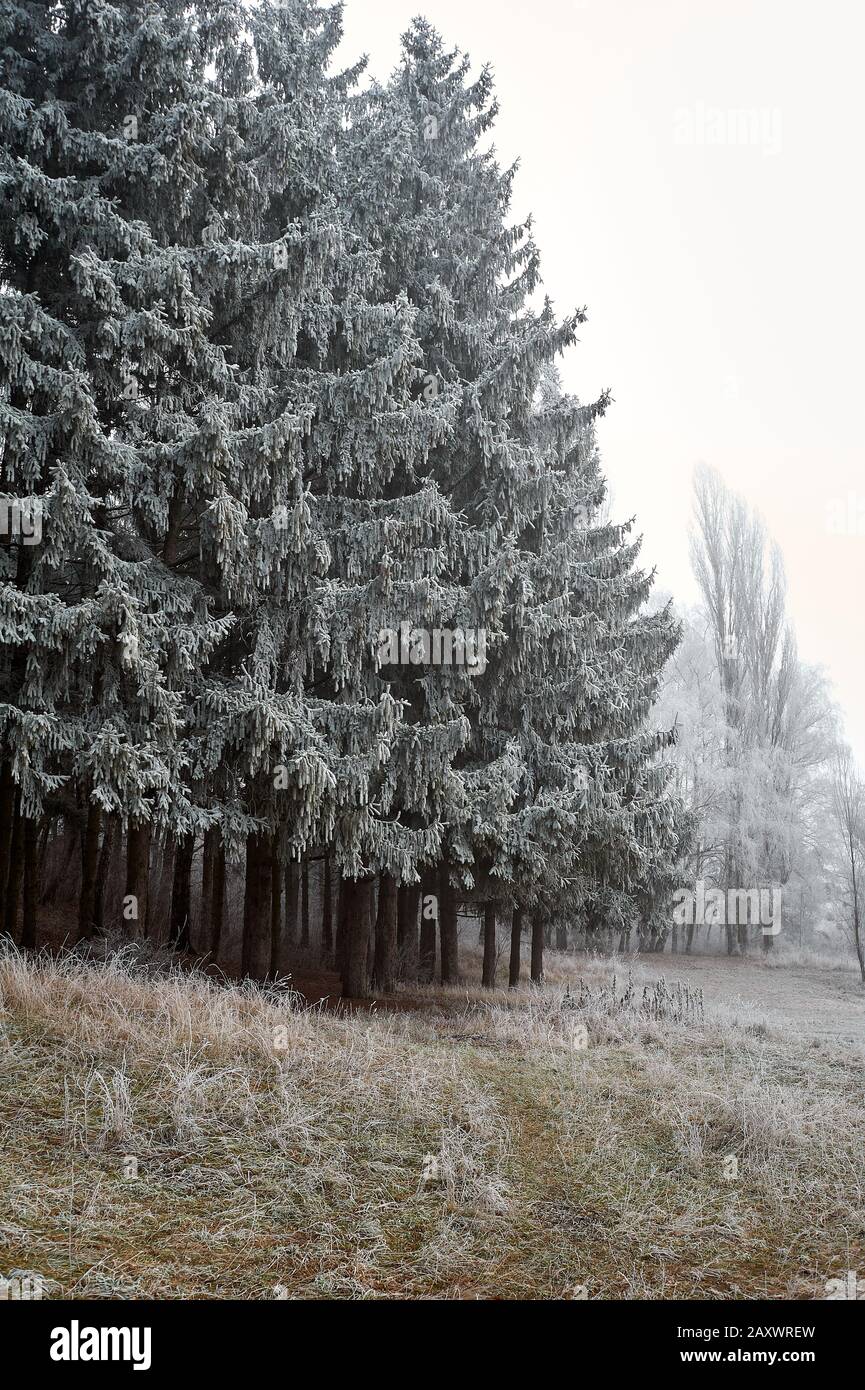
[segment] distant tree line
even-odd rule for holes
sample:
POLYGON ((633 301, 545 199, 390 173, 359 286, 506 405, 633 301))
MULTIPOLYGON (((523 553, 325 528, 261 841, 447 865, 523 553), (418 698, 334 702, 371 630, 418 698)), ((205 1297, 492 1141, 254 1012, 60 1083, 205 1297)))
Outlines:
MULTIPOLYGON (((745 954, 756 934, 766 950, 781 936, 805 946, 847 937, 857 952, 865 980, 865 953, 862 940, 865 821, 861 780, 843 737, 843 725, 825 672, 801 659, 788 607, 784 562, 762 519, 710 469, 701 466, 695 476, 691 557, 701 600, 684 615, 682 642, 665 670, 661 696, 653 718, 676 726, 675 788, 686 809, 690 832, 682 841, 681 884, 707 884, 726 893, 775 891, 784 907, 782 932, 763 932, 759 925, 740 920, 720 923, 715 941, 729 954, 745 954)), ((704 942, 711 936, 712 924, 674 925, 665 902, 657 913, 651 944, 690 951, 705 925, 704 942)))

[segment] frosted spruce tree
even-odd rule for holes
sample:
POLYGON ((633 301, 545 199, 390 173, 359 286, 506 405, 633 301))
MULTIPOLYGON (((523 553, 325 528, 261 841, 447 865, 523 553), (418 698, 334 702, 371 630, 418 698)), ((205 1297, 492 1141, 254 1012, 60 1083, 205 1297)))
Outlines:
POLYGON ((207 613, 199 588, 166 555, 170 498, 154 479, 162 454, 193 452, 208 402, 232 387, 229 366, 207 337, 208 311, 194 291, 184 250, 167 244, 136 214, 144 201, 154 211, 173 172, 142 130, 146 114, 178 112, 178 70, 203 73, 215 50, 190 29, 184 6, 57 4, 24 3, 0 13, 0 166, 4 195, 0 221, 0 393, 3 485, 7 499, 32 498, 42 526, 38 545, 7 534, 0 601, 3 641, 1 732, 3 758, 0 859, 6 928, 15 931, 22 876, 25 880, 23 938, 34 941, 39 897, 37 841, 61 820, 80 842, 82 866, 78 935, 89 935, 98 916, 99 866, 110 818, 183 829, 191 814, 182 789, 187 756, 183 727, 191 673, 201 668, 224 628, 207 613))
MULTIPOLYGON (((327 76, 327 63, 340 34, 338 16, 305 4, 259 10, 252 26, 260 79, 261 155, 273 168, 270 202, 262 214, 270 236, 283 237, 290 212, 294 242, 278 294, 256 302, 243 287, 239 341, 256 344, 256 360, 241 367, 303 425, 267 472, 267 504, 293 516, 288 538, 275 547, 266 532, 256 553, 257 629, 252 650, 257 687, 247 696, 256 721, 268 706, 275 711, 271 730, 263 729, 248 776, 260 778, 261 811, 273 849, 277 836, 285 855, 332 860, 342 882, 337 928, 337 960, 348 994, 366 993, 371 958, 377 988, 389 988, 393 981, 399 888, 417 889, 419 865, 438 854, 444 822, 460 792, 450 767, 469 734, 458 709, 431 709, 420 723, 401 701, 399 669, 389 644, 409 608, 434 629, 453 608, 453 580, 472 537, 427 475, 427 458, 452 430, 458 393, 445 390, 430 400, 424 390, 425 367, 417 336, 417 312, 400 288, 390 289, 382 273, 380 249, 370 231, 380 215, 368 192, 400 131, 380 126, 350 90, 354 74, 327 76), (300 713, 309 742, 302 755, 284 739, 300 713), (370 953, 374 879, 380 878, 377 950, 370 953), (273 125, 287 124, 275 159, 273 125), (309 555, 301 567, 292 553, 301 539, 309 555)), ((270 911, 275 923, 279 907, 271 890, 270 911)), ((251 746, 244 729, 234 749, 251 746)))
POLYGON ((260 978, 285 966, 296 935, 310 948, 310 869, 323 865, 322 939, 351 994, 393 987, 398 945, 428 973, 436 952, 427 912, 418 922, 420 884, 440 915, 442 979, 457 979, 456 912, 460 900, 484 903, 489 948, 498 907, 549 924, 578 903, 615 916, 651 887, 670 822, 650 739, 638 733, 672 629, 667 617, 638 617, 650 580, 636 572, 624 529, 596 524, 603 491, 590 428, 599 409, 564 400, 550 373, 555 356, 573 341, 580 314, 559 324, 549 304, 532 308, 539 263, 529 227, 507 226, 511 178, 480 145, 495 115, 488 72, 474 82, 421 21, 406 36, 403 63, 390 86, 358 93, 355 72, 331 72, 340 16, 302 0, 242 4, 26 6, 5 25, 1 337, 4 485, 20 519, 31 495, 41 506, 41 545, 5 537, 0 855, 5 919, 15 931, 24 879, 24 941, 35 940, 39 861, 60 827, 83 860, 78 933, 105 925, 101 888, 123 849, 124 921, 188 947, 199 900, 198 949, 221 955, 231 883, 243 876, 242 971, 260 978), (165 924, 153 893, 168 884, 165 924))
MULTIPOLYGON (((627 528, 595 523, 604 493, 591 426, 608 401, 584 408, 549 386, 553 361, 573 340, 583 312, 559 323, 549 303, 531 307, 540 264, 529 224, 513 227, 507 221, 514 170, 502 171, 482 141, 496 117, 489 72, 471 82, 466 59, 446 51, 434 29, 418 20, 403 38, 403 60, 386 91, 371 92, 370 104, 401 110, 405 139, 401 161, 388 164, 380 198, 400 215, 381 224, 388 275, 418 305, 427 370, 444 386, 458 386, 462 398, 455 430, 430 457, 429 474, 480 538, 459 578, 472 599, 465 616, 488 630, 486 671, 461 692, 473 739, 457 763, 466 793, 465 808, 449 822, 442 876, 442 979, 456 978, 456 899, 488 900, 535 916, 535 975, 541 972, 540 932, 546 924, 580 909, 624 920, 673 846, 674 809, 664 794, 666 774, 656 763, 665 736, 642 731, 663 663, 677 641, 671 615, 639 616, 652 579, 633 568, 638 548, 627 541, 627 528)), ((434 702, 450 695, 446 672, 435 670, 414 681, 415 699, 434 702)))
MULTIPOLYGON (((138 139, 164 156, 172 183, 151 219, 152 233, 167 246, 181 246, 194 292, 207 311, 207 341, 227 365, 229 379, 203 403, 199 430, 182 441, 155 435, 153 418, 139 420, 137 445, 147 460, 135 506, 136 527, 146 533, 153 517, 171 565, 197 590, 226 639, 192 670, 184 730, 184 795, 191 811, 179 831, 171 930, 181 945, 189 913, 192 852, 203 832, 203 904, 212 946, 219 933, 224 890, 224 854, 244 853, 245 895, 242 969, 258 976, 280 965, 280 933, 289 934, 298 884, 292 865, 326 856, 343 880, 339 959, 351 993, 365 992, 372 881, 380 873, 394 886, 417 880, 416 863, 437 853, 442 805, 452 793, 448 769, 468 730, 459 718, 439 716, 407 734, 402 706, 382 672, 382 633, 397 629, 409 593, 421 596, 431 623, 453 600, 439 576, 455 569, 471 538, 434 487, 421 484, 426 456, 452 426, 453 392, 427 402, 413 308, 403 294, 389 294, 354 200, 379 152, 347 101, 353 74, 328 76, 328 61, 339 36, 338 16, 305 3, 259 6, 246 16, 243 36, 221 9, 214 77, 182 70, 175 90, 188 89, 183 108, 138 121, 138 139)), ((385 951, 376 968, 385 984, 392 978, 392 952, 385 951)))

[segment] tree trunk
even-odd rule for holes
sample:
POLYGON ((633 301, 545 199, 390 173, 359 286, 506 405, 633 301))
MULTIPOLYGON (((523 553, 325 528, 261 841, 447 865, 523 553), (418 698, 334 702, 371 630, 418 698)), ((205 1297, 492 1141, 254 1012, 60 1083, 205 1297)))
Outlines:
POLYGON ((334 967, 344 981, 348 968, 348 947, 350 914, 352 910, 352 900, 354 889, 353 881, 349 881, 341 874, 337 903, 337 926, 334 957, 334 967))
POLYGON ((417 970, 419 959, 419 910, 421 898, 421 884, 401 884, 398 895, 398 930, 397 935, 398 947, 407 969, 412 973, 417 970))
POLYGON ((859 905, 859 892, 856 872, 854 867, 852 882, 853 886, 854 910, 853 919, 854 935, 854 942, 860 969, 861 982, 865 985, 865 950, 863 948, 861 915, 859 905))
POLYGON ((153 858, 158 867, 156 878, 156 894, 150 901, 148 907, 148 935, 158 940, 162 937, 162 924, 170 920, 171 902, 174 879, 174 866, 176 855, 176 846, 163 834, 158 837, 153 858))
POLYGON ((302 863, 301 880, 301 948, 308 948, 310 943, 309 881, 309 862, 307 858, 302 863))
MULTIPOLYGON (((848 837, 849 855, 851 867, 851 874, 853 918, 853 938, 859 964, 862 983, 865 984, 865 949, 863 949, 861 916, 859 894, 859 876, 857 868, 858 859, 855 841, 852 832, 848 837)), ((763 940, 768 940, 764 935, 763 940)))
POLYGON ((220 950, 224 912, 226 861, 224 845, 220 839, 215 848, 213 859, 211 894, 210 900, 209 945, 210 954, 214 962, 218 962, 220 950))
MULTIPOLYGON (((10 762, 4 759, 2 776, 0 780, 0 904, 5 931, 15 940, 17 935, 18 908, 24 872, 24 828, 22 824, 20 790, 15 784, 10 762)), ((11 653, 8 682, 4 681, 4 700, 14 705, 26 675, 27 648, 21 643, 11 653)), ((35 547, 17 546, 13 581, 11 572, 9 578, 23 593, 36 560, 35 547)), ((17 393, 12 392, 12 405, 17 404, 17 393)))
POLYGON ((278 853, 278 838, 275 832, 271 844, 271 930, 269 975, 274 979, 279 973, 279 964, 281 957, 281 943, 282 889, 284 876, 278 853))
POLYGON ((272 841, 269 835, 254 834, 248 837, 246 847, 246 873, 242 951, 242 973, 254 979, 262 979, 266 977, 270 961, 271 931, 271 914, 270 910, 272 841))
POLYGON ((398 885, 395 877, 387 873, 380 875, 378 903, 375 932, 375 948, 373 968, 373 988, 384 993, 392 993, 395 988, 395 967, 397 940, 397 903, 398 885))
POLYGON ((82 883, 79 905, 78 940, 88 939, 92 936, 95 926, 100 834, 102 819, 102 807, 89 801, 82 860, 82 883))
POLYGON ((191 874, 194 849, 194 835, 188 834, 180 837, 177 843, 175 858, 170 914, 169 943, 174 950, 187 951, 190 945, 191 881, 191 874))
POLYGON ((323 864, 322 899, 321 922, 321 956, 324 963, 329 963, 333 953, 333 905, 331 860, 329 854, 325 853, 323 864))
POLYGON ((533 983, 542 983, 543 977, 544 939, 543 920, 540 912, 535 912, 532 917, 531 960, 531 979, 533 983))
POLYGON ((441 984, 457 984, 459 979, 458 956, 457 904, 455 894, 450 882, 449 865, 445 862, 440 865, 439 900, 441 971, 441 984))
POLYGON ((40 901, 45 901, 42 880, 47 857, 47 849, 51 834, 51 820, 50 816, 45 816, 40 830, 37 854, 37 866, 40 882, 40 901))
POLYGON ((105 900, 107 892, 113 887, 113 877, 111 871, 117 831, 117 818, 112 815, 106 819, 98 865, 96 896, 94 918, 96 932, 102 936, 105 931, 105 900))
POLYGON ((24 860, 23 883, 23 920, 20 947, 33 950, 37 945, 38 929, 38 913, 40 897, 39 888, 39 822, 36 818, 25 820, 23 835, 23 856, 24 860))
POLYGON ((488 903, 484 905, 483 928, 483 958, 482 981, 483 986, 491 989, 495 987, 496 962, 496 907, 494 903, 488 903))
POLYGON ((54 839, 52 860, 53 866, 50 874, 46 874, 42 889, 42 903, 53 903, 61 884, 67 885, 73 877, 73 868, 78 850, 78 833, 73 821, 62 818, 60 824, 62 828, 58 829, 54 839))
POLYGON ((202 854, 199 924, 197 936, 198 950, 205 952, 209 950, 212 903, 214 862, 218 838, 218 831, 213 826, 204 832, 202 854))
POLYGON ((0 770, 0 902, 3 906, 3 910, 0 914, 0 922, 5 921, 5 892, 9 875, 10 855, 15 817, 17 790, 9 761, 4 761, 0 770))
POLYGON ((251 976, 254 971, 257 953, 256 934, 259 929, 260 902, 259 865, 260 852, 259 847, 259 837, 255 834, 249 834, 246 839, 245 850, 244 903, 241 957, 241 972, 244 977, 251 976))
POLYGON ((296 945, 298 932, 299 907, 300 865, 297 860, 289 860, 285 870, 285 904, 282 959, 284 964, 286 950, 296 945))
POLYGON ((377 915, 378 897, 378 885, 376 877, 371 880, 371 889, 369 923, 369 931, 367 943, 366 973, 368 989, 371 990, 372 984, 375 944, 375 933, 374 929, 377 915))
POLYGON ((435 870, 428 870, 423 872, 421 890, 421 914, 419 944, 419 978, 425 982, 431 982, 435 976, 437 930, 439 910, 438 879, 435 870))
POLYGON ((567 951, 568 947, 568 931, 567 926, 560 924, 556 928, 556 949, 561 952, 567 951))
POLYGON ((18 916, 24 869, 23 819, 20 808, 21 802, 20 790, 16 790, 9 850, 4 919, 4 930, 13 940, 17 939, 18 916))
POLYGON ((512 914, 511 935, 509 969, 509 988, 514 988, 519 984, 521 972, 521 942, 522 936, 523 914, 521 908, 513 907, 512 914))
POLYGON ((132 935, 147 936, 147 926, 149 886, 149 865, 151 830, 148 822, 130 823, 127 834, 127 861, 125 891, 125 900, 134 899, 134 902, 124 901, 124 919, 135 924, 132 935))
POLYGON ((365 998, 368 994, 367 962, 371 925, 373 883, 372 879, 354 880, 343 878, 340 912, 344 911, 345 963, 343 978, 343 995, 347 998, 365 998))

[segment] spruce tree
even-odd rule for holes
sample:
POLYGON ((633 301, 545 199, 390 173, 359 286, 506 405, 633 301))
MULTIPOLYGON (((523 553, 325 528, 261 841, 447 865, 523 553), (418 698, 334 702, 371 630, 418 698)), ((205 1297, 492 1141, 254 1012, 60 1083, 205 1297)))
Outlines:
MULTIPOLYGON (((14 782, 25 821, 48 816, 77 825, 83 853, 78 934, 94 929, 99 842, 110 816, 189 829, 191 807, 180 788, 187 759, 182 723, 191 678, 225 630, 208 616, 200 591, 171 561, 170 490, 155 476, 172 477, 172 463, 194 453, 208 405, 232 384, 228 364, 207 337, 208 310, 194 291, 187 258, 138 215, 143 202, 158 210, 170 171, 147 125, 177 117, 189 79, 200 84, 229 33, 215 39, 191 20, 184 6, 21 3, 0 13, 0 166, 4 195, 0 219, 0 394, 3 487, 11 497, 33 499, 42 517, 39 545, 6 544, 0 598, 3 653, 0 723, 5 795, 14 782)), ((18 881, 12 845, 0 870, 5 885, 18 881)), ((178 150, 177 130, 165 143, 178 150)))
MULTIPOLYGON (((666 772, 657 759, 670 736, 642 732, 662 665, 678 637, 669 611, 648 618, 641 613, 652 579, 634 568, 639 546, 627 543, 628 528, 597 523, 604 492, 592 427, 609 402, 606 395, 589 407, 563 397, 552 363, 574 340, 584 310, 560 322, 547 300, 536 310, 530 301, 539 279, 539 259, 529 223, 514 227, 507 222, 514 169, 502 170, 482 141, 496 117, 489 70, 472 82, 467 58, 447 51, 432 26, 417 20, 403 39, 403 59, 387 90, 370 93, 370 105, 401 111, 405 136, 402 163, 386 165, 378 197, 395 211, 390 224, 382 219, 385 260, 392 286, 403 285, 419 310, 424 357, 436 379, 461 391, 456 428, 430 456, 429 475, 478 536, 457 578, 469 599, 462 613, 486 632, 487 669, 457 689, 473 737, 455 764, 465 801, 450 821, 442 893, 443 979, 455 978, 453 883, 464 895, 503 898, 552 916, 592 903, 608 914, 626 915, 671 848, 675 810, 665 795, 666 772)), ((431 704, 455 699, 451 672, 437 671, 415 681, 415 697, 431 704)))
POLYGON ((178 556, 188 555, 217 617, 234 620, 230 636, 201 668, 191 719, 190 783, 218 803, 227 831, 246 844, 244 967, 265 974, 272 957, 272 889, 260 866, 277 854, 285 862, 332 853, 346 896, 379 872, 407 882, 439 847, 448 768, 468 733, 460 717, 437 717, 408 731, 402 705, 381 667, 381 632, 396 629, 408 602, 423 605, 432 625, 453 605, 442 575, 466 547, 465 527, 434 488, 417 482, 429 453, 452 426, 453 392, 427 402, 413 310, 403 293, 388 293, 357 202, 380 155, 362 111, 349 99, 353 74, 328 75, 328 62, 339 37, 338 15, 299 1, 280 6, 261 4, 248 17, 256 77, 247 100, 221 104, 221 149, 188 174, 189 241, 203 240, 204 252, 191 258, 196 289, 212 310, 209 334, 231 365, 233 390, 210 407, 211 436, 201 458, 173 484, 174 543, 178 556))
POLYGON ((24 5, 2 13, 0 389, 3 485, 20 512, 41 508, 41 544, 6 535, 0 596, 0 874, 6 926, 15 932, 24 888, 24 941, 35 941, 42 822, 75 826, 82 867, 78 933, 105 925, 99 866, 112 864, 121 822, 126 830, 125 902, 134 903, 133 930, 161 930, 149 878, 164 855, 169 937, 181 949, 192 943, 193 869, 201 849, 201 950, 221 949, 231 863, 245 872, 242 969, 258 978, 285 968, 310 863, 325 858, 327 887, 338 881, 336 957, 349 993, 393 987, 398 946, 430 971, 438 922, 443 981, 457 980, 457 907, 470 896, 486 904, 489 977, 496 906, 513 908, 511 982, 524 912, 535 925, 534 976, 540 976, 543 924, 579 908, 620 918, 652 890, 668 859, 674 820, 659 759, 668 736, 642 733, 660 665, 676 638, 669 614, 642 614, 652 577, 639 573, 628 529, 598 522, 604 492, 592 427, 607 398, 586 408, 562 395, 552 363, 574 340, 583 312, 559 322, 549 302, 533 307, 540 266, 530 227, 508 225, 512 177, 482 145, 496 114, 489 71, 477 78, 422 20, 405 35, 403 61, 389 86, 357 90, 358 72, 331 72, 341 17, 308 1, 145 3, 24 5), (474 634, 474 660, 443 658, 430 633, 474 634))

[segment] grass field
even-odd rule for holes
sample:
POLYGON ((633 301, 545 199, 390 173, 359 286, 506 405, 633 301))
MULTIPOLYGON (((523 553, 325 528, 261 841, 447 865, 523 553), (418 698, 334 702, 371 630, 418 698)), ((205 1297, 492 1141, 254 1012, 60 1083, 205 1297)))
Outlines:
MULTIPOLYGON (((550 955, 546 985, 489 993, 475 986, 405 992, 391 1011, 381 1006, 350 1013, 309 1004, 297 994, 232 985, 123 953, 87 963, 73 956, 25 959, 8 948, 0 963, 0 1274, 40 1274, 54 1297, 261 1298, 824 1298, 827 1279, 865 1268, 865 1005, 854 971, 738 962, 724 989, 724 963, 710 958, 617 960, 550 955), (679 979, 706 996, 678 1022, 671 987, 679 979), (809 1030, 802 1020, 812 1010, 848 1020, 840 1030, 809 1030), (792 1019, 784 989, 803 1006, 792 1019), (653 1018, 644 1009, 644 986, 655 1000, 653 1018)), ((461 958, 468 981, 481 973, 472 949, 461 958)))

